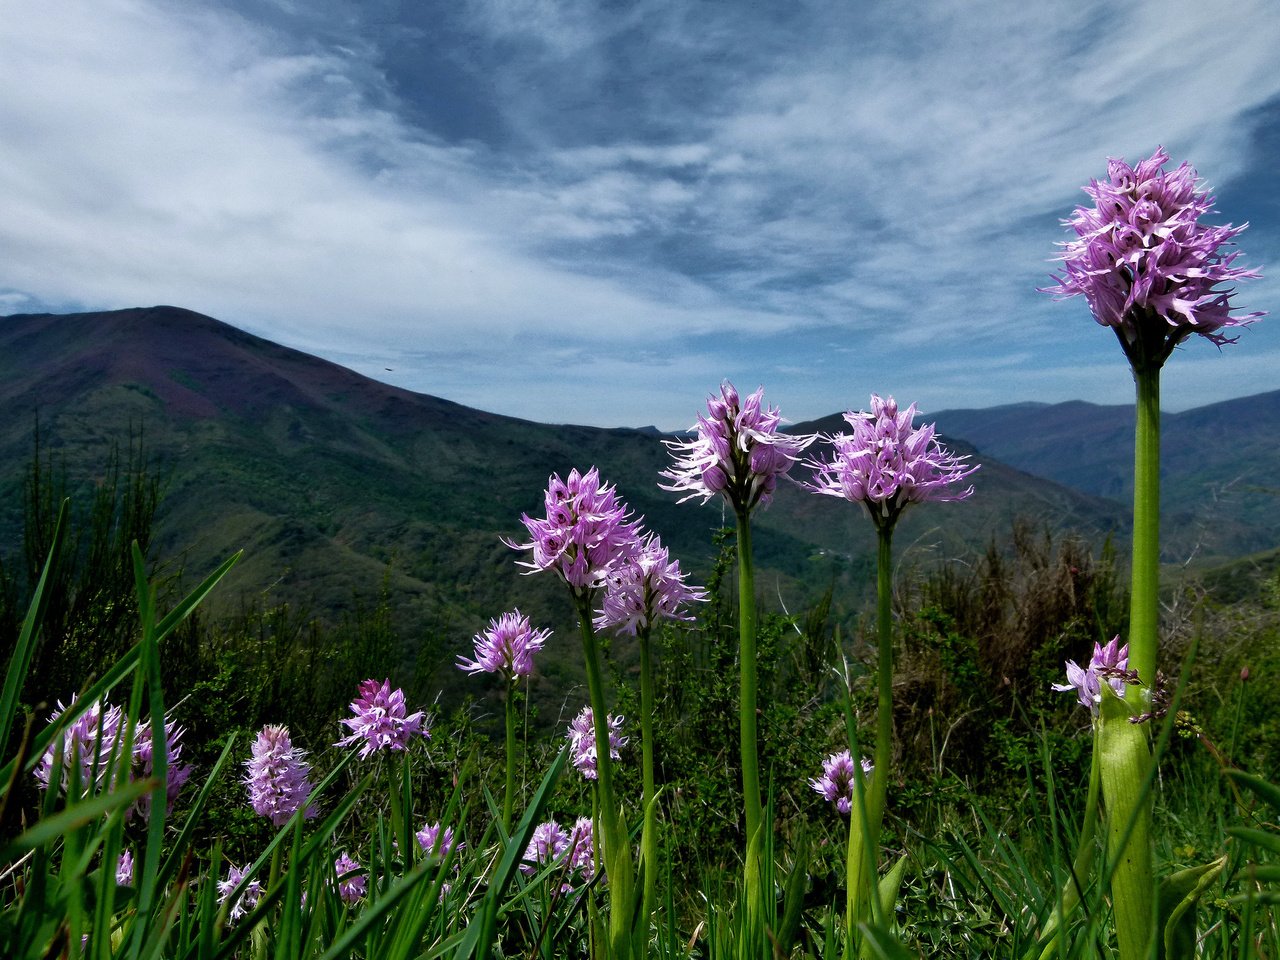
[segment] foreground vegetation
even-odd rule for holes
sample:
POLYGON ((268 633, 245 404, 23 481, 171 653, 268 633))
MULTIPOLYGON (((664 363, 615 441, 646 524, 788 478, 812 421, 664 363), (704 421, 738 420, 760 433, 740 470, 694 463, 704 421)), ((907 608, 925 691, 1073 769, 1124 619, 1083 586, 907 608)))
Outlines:
POLYGON ((594 469, 550 476, 540 512, 522 515, 521 566, 559 582, 577 620, 586 688, 566 691, 567 738, 531 737, 530 686, 550 635, 514 609, 495 617, 456 661, 502 710, 501 734, 478 727, 474 710, 432 711, 382 610, 360 611, 334 635, 289 621, 287 611, 250 610, 230 625, 202 622, 197 610, 239 558, 231 557, 186 595, 145 559, 156 492, 139 469, 112 473, 78 524, 33 467, 28 495, 26 576, 0 570, 0 615, 15 635, 0 700, 6 762, 0 770, 0 935, 8 957, 181 957, 792 957, 1272 957, 1280 947, 1280 788, 1263 775, 1275 760, 1275 670, 1278 580, 1222 609, 1184 589, 1161 589, 1159 561, 1159 374, 1165 358, 1193 333, 1227 343, 1221 330, 1250 322, 1214 284, 1254 276, 1217 251, 1240 231, 1198 223, 1211 204, 1187 165, 1165 174, 1160 151, 1134 168, 1114 159, 1074 218, 1058 292, 1086 296, 1097 322, 1116 331, 1138 387, 1133 535, 1128 591, 1120 589, 1110 551, 1022 526, 980 558, 918 572, 898 570, 892 543, 899 516, 928 502, 966 500, 972 467, 888 397, 844 416, 851 432, 819 437, 783 434, 778 411, 724 383, 662 474, 664 490, 723 503, 734 515, 706 590, 689 584, 678 562, 594 469), (864 623, 831 616, 832 597, 798 617, 757 610, 752 520, 798 463, 805 490, 853 503, 877 532, 876 605, 864 623))
MULTIPOLYGON (((215 625, 174 594, 174 572, 149 578, 180 612, 155 639, 167 715, 185 728, 180 761, 197 771, 163 821, 155 886, 142 914, 138 881, 107 890, 109 857, 146 848, 152 827, 124 814, 128 793, 105 820, 69 815, 79 832, 18 837, 42 812, 58 817, 60 800, 39 792, 34 776, 6 771, 5 955, 71 954, 71 930, 116 929, 90 956, 327 955, 381 956, 400 935, 407 955, 455 955, 485 902, 493 912, 492 939, 503 955, 583 955, 602 882, 562 893, 563 877, 507 871, 505 888, 494 887, 502 851, 524 852, 533 828, 553 816, 566 827, 591 810, 590 786, 559 756, 563 739, 532 733, 519 689, 518 816, 507 839, 499 828, 505 764, 500 729, 474 706, 434 713, 431 734, 406 753, 359 761, 334 746, 358 680, 404 669, 404 648, 375 607, 329 629, 283 608, 250 610, 215 625), (243 780, 251 743, 266 724, 287 724, 323 786, 320 816, 276 829, 249 807, 243 780), (252 869, 267 896, 234 923, 216 892, 229 864, 252 869), (365 896, 348 904, 323 878, 344 850, 369 873, 365 896), (447 864, 398 839, 436 821, 452 827, 460 843, 447 864), (317 893, 286 923, 287 883, 317 893), (133 943, 136 924, 158 939, 133 943)), ((1063 663, 1121 627, 1128 611, 1112 552, 1020 524, 982 556, 900 576, 895 602, 897 665, 893 786, 880 845, 907 854, 894 936, 913 956, 1025 956, 1050 914, 1075 847, 1090 761, 1089 723, 1070 698, 1051 690, 1063 663)), ((1167 596, 1163 662, 1180 665, 1199 642, 1156 790, 1160 861, 1175 870, 1229 858, 1199 898, 1200 953, 1207 956, 1274 955, 1275 811, 1223 770, 1273 771, 1280 760, 1280 694, 1268 680, 1280 666, 1280 580, 1269 578, 1259 591, 1221 606, 1190 584, 1167 596)), ((663 871, 650 933, 654 952, 668 957, 722 955, 733 941, 742 826, 736 761, 733 542, 727 535, 696 624, 672 624, 656 634, 656 737, 663 871)), ((842 698, 847 672, 863 739, 872 738, 874 648, 868 631, 821 606, 795 615, 763 613, 760 628, 761 758, 776 836, 772 885, 799 955, 840 954, 845 820, 806 784, 845 740, 842 698)), ((152 483, 138 462, 54 536, 57 513, 32 511, 29 554, 56 544, 58 563, 44 579, 43 634, 19 700, 8 756, 26 739, 21 767, 33 768, 42 748, 37 736, 52 705, 76 692, 125 706, 131 682, 143 684, 136 589, 127 543, 147 543, 152 483), (99 669, 120 655, 133 673, 99 669)), ((608 650, 612 710, 637 717, 634 641, 618 638, 608 650)), ((1110 938, 1108 904, 1095 883, 1065 955, 1094 955, 1110 938)), ((640 796, 640 752, 628 745, 618 765, 619 791, 640 796)), ((27 570, 7 570, 5 592, 26 610, 27 570)), ((431 692, 407 677, 408 702, 431 710, 431 692)))

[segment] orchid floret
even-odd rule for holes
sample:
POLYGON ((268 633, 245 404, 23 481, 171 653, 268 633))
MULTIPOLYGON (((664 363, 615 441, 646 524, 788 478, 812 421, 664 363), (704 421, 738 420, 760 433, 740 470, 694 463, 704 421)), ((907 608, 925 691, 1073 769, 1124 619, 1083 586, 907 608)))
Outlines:
POLYGON ((775 493, 778 478, 787 474, 802 452, 813 440, 812 436, 790 435, 777 431, 783 420, 777 408, 763 406, 763 386, 743 400, 730 382, 724 381, 718 394, 708 398, 706 416, 699 414, 691 429, 697 435, 689 441, 663 441, 673 454, 674 464, 660 475, 672 482, 658 485, 665 490, 685 494, 680 502, 700 496, 704 503, 719 495, 726 497, 738 512, 746 513, 757 506, 766 507, 775 493))
POLYGON ((475 659, 470 660, 459 656, 457 667, 470 673, 486 672, 500 674, 509 678, 528 677, 533 671, 533 655, 541 650, 552 631, 532 629, 529 620, 516 609, 490 621, 488 630, 474 636, 475 659))
POLYGON ((1152 156, 1132 168, 1121 159, 1110 158, 1106 180, 1092 180, 1083 188, 1092 203, 1078 207, 1064 225, 1072 229, 1077 239, 1063 243, 1062 274, 1054 276, 1055 286, 1044 289, 1062 299, 1083 295, 1097 323, 1114 329, 1131 363, 1161 365, 1175 347, 1195 333, 1219 345, 1235 341, 1222 331, 1249 325, 1263 313, 1233 314, 1234 288, 1221 286, 1260 276, 1258 271, 1235 266, 1239 251, 1223 252, 1248 225, 1209 225, 1201 220, 1214 210, 1215 198, 1200 189, 1196 170, 1184 162, 1171 172, 1163 169, 1170 156, 1159 146, 1152 156))
POLYGON ((385 750, 404 751, 414 736, 430 737, 430 733, 425 724, 425 714, 421 711, 406 715, 405 698, 402 688, 391 690, 388 679, 380 683, 372 678, 359 683, 359 697, 349 705, 354 716, 340 721, 353 732, 336 742, 336 746, 347 747, 361 742, 360 758, 365 759, 372 753, 385 750))
MULTIPOLYGON (((840 813, 847 814, 851 811, 856 780, 856 773, 851 753, 848 749, 831 755, 823 762, 823 776, 808 780, 811 787, 828 801, 834 803, 840 813)), ((860 760, 864 782, 872 777, 874 770, 873 762, 865 757, 860 760)))

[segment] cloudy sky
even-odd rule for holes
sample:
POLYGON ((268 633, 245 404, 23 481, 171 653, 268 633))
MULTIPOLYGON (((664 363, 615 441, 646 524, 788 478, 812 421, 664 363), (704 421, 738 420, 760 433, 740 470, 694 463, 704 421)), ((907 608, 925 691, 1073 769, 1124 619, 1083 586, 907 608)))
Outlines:
MULTIPOLYGON (((986 0, 914 2, 683 0, 5 0, 0 10, 0 314, 175 303, 401 386, 499 412, 550 422, 684 427, 722 378, 757 387, 793 421, 864 405, 873 390, 934 411, 1028 400, 1131 402, 1132 381, 1112 333, 1094 324, 1084 304, 1041 295, 1081 183, 1105 173, 1108 155, 1138 160, 1163 143, 1175 161, 1190 160, 1218 197, 1219 222, 1252 222, 1239 247, 1266 278, 1242 285, 1238 309, 1280 311, 1280 27, 1270 0, 1228 3, 986 0)), ((1280 388, 1280 317, 1268 317, 1221 351, 1203 340, 1185 345, 1165 367, 1165 406, 1174 409, 1280 388)))

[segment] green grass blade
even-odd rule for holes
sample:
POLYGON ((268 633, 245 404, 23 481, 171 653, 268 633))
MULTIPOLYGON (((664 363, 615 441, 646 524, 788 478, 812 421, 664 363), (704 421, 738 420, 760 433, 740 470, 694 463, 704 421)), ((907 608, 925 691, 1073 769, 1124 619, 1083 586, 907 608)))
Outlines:
POLYGON ((43 847, 65 834, 100 819, 117 810, 125 809, 140 797, 153 789, 154 780, 142 779, 130 783, 124 787, 109 793, 97 795, 40 818, 37 822, 0 850, 0 862, 13 862, 27 852, 43 847))
MULTIPOLYGON (((0 739, 0 748, 7 747, 7 741, 17 710, 19 697, 28 672, 49 600, 46 589, 53 572, 65 533, 65 521, 68 509, 68 501, 64 500, 60 508, 48 556, 37 584, 6 672, 3 690, 0 694, 0 739)), ((8 764, 0 776, 0 782, 8 780, 9 770, 8 764)))

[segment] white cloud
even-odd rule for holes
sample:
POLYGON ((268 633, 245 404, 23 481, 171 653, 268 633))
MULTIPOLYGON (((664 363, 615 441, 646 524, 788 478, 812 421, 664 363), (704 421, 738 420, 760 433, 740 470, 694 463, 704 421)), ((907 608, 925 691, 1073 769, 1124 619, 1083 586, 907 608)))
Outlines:
MULTIPOLYGON (((330 3, 348 36, 326 45, 286 31, 309 8, 278 3, 273 28, 221 6, 158 0, 12 0, 0 25, 0 307, 19 309, 26 299, 107 307, 172 301, 328 356, 377 356, 405 385, 494 409, 560 420, 587 417, 554 405, 602 390, 590 421, 678 425, 723 375, 759 382, 770 376, 796 395, 797 416, 818 416, 847 402, 855 376, 940 407, 1106 393, 1115 358, 1102 330, 1099 348, 1057 345, 1062 330, 1089 326, 1080 304, 1055 304, 1039 293, 1079 184, 1102 173, 1107 154, 1143 155, 1162 142, 1219 186, 1257 176, 1273 201, 1280 189, 1274 164, 1247 148, 1261 108, 1280 99, 1280 20, 1259 0, 1214 16, 1190 0, 1150 4, 1016 3, 754 7, 729 14, 709 5, 642 0, 620 17, 595 4, 536 0, 481 0, 437 11, 439 31, 406 22, 386 28, 421 45, 401 64, 362 25, 363 6, 330 3), (413 84, 411 58, 462 62, 485 83, 466 92, 497 115, 493 136, 450 140, 412 108, 462 92, 413 84), (857 346, 852 366, 829 363, 815 331, 857 346), (466 32, 464 44, 437 50, 433 39, 466 32)), ((1266 358, 1277 351, 1266 321, 1256 338, 1194 375, 1205 394, 1269 388, 1266 358)), ((1242 249, 1280 250, 1280 225, 1256 218, 1242 249)), ((1246 307, 1277 310, 1275 280, 1242 288, 1246 307)))
MULTIPOLYGON (((370 108, 346 80, 341 58, 278 52, 240 20, 186 7, 116 2, 63 5, 61 19, 14 13, 25 26, 4 36, 0 68, 7 150, 0 177, 10 210, 0 227, 5 283, 47 298, 71 287, 83 299, 114 305, 169 301, 270 326, 297 324, 335 336, 356 317, 374 318, 385 338, 412 339, 428 326, 431 339, 455 346, 508 340, 532 328, 580 338, 633 338, 641 320, 652 335, 706 327, 677 302, 651 302, 610 282, 530 257, 521 250, 521 224, 539 211, 535 196, 507 193, 504 205, 489 202, 493 184, 467 153, 417 139, 391 115, 370 108), (387 165, 370 174, 366 163, 387 165)), ((608 175, 575 186, 549 206, 563 216, 646 215, 608 175)), ((645 205, 680 203, 680 185, 660 181, 643 187, 645 205)), ((735 322, 749 321, 750 311, 734 308, 735 322)))

